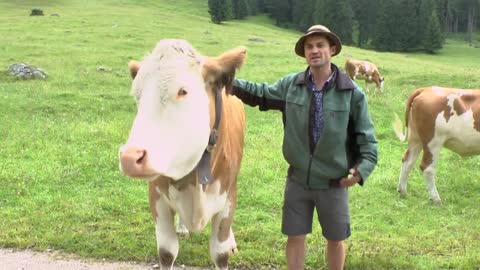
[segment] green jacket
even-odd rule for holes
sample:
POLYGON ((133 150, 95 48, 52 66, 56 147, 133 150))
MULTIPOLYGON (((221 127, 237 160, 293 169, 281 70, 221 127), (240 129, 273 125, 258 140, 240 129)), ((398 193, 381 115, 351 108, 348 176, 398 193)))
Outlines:
POLYGON ((323 189, 327 188, 349 173, 348 170, 352 167, 356 167, 362 179, 361 184, 366 180, 373 170, 377 162, 377 142, 374 132, 374 127, 368 109, 366 97, 362 90, 345 74, 332 64, 332 69, 336 70, 335 78, 325 91, 323 96, 324 126, 317 144, 313 143, 310 117, 313 109, 313 94, 309 87, 310 81, 305 78, 307 71, 288 75, 271 85, 266 83, 260 84, 238 79, 234 82, 233 93, 245 103, 251 106, 259 106, 260 110, 268 110, 273 109, 282 111, 284 125, 283 156, 290 166, 288 172, 289 177, 310 189, 323 189))

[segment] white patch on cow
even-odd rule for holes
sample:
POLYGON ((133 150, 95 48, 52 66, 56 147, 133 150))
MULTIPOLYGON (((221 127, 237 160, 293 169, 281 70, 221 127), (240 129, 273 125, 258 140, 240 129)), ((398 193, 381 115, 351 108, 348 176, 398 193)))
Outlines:
MULTIPOLYGON (((178 237, 173 228, 173 215, 171 210, 166 202, 165 204, 166 196, 162 194, 159 199, 155 203, 155 208, 157 213, 157 217, 155 221, 155 230, 157 245, 157 250, 163 249, 171 253, 174 258, 173 262, 178 255, 179 247, 178 237)), ((169 269, 173 268, 171 265, 169 269)))
POLYGON ((446 94, 443 88, 437 87, 433 86, 435 87, 432 87, 432 92, 433 92, 438 96, 442 96, 440 97, 446 96, 446 94))
POLYGON ((169 202, 172 208, 177 211, 183 223, 188 230, 194 232, 202 230, 208 223, 214 215, 222 210, 226 207, 227 197, 227 192, 220 194, 221 181, 218 179, 211 184, 210 185, 205 193, 201 184, 196 186, 190 185, 180 191, 173 186, 169 186, 169 196, 170 200, 169 202))
MULTIPOLYGON (((213 255, 217 254, 221 254, 230 252, 233 247, 236 247, 236 242, 235 242, 233 233, 232 229, 230 229, 229 236, 226 241, 220 242, 218 239, 218 229, 220 229, 216 226, 212 234, 210 241, 210 250, 212 257, 214 257, 213 255)), ((216 220, 216 222, 220 222, 222 219, 227 218, 230 214, 230 209, 231 203, 232 202, 228 201, 225 206, 224 211, 220 212, 218 217, 217 215, 216 220)))
POLYGON ((126 147, 136 147, 146 150, 149 165, 156 173, 178 180, 193 170, 197 164, 207 145, 210 131, 210 124, 209 101, 201 71, 202 58, 191 52, 185 52, 185 48, 175 50, 169 47, 165 48, 159 45, 152 55, 142 62, 142 67, 139 71, 132 85, 132 94, 136 97, 138 109, 126 147), (187 94, 179 98, 178 94, 180 90, 184 90, 187 94))
POLYGON ((445 147, 457 153, 462 156, 467 156, 480 153, 480 133, 474 129, 474 124, 473 111, 469 110, 458 116, 453 109, 453 104, 452 95, 449 95, 448 105, 452 110, 452 114, 447 122, 442 111, 437 117, 435 123, 435 133, 434 138, 428 145, 429 148, 436 147, 441 147, 442 145, 439 146, 434 142, 439 140, 444 141, 445 147))
POLYGON ((365 61, 364 66, 366 76, 368 74, 370 74, 370 67, 369 63, 366 63, 365 61))

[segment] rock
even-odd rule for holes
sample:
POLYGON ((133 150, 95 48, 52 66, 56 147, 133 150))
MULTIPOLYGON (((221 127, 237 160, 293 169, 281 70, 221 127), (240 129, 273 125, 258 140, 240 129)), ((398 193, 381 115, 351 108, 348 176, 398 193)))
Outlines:
POLYGON ((49 75, 43 70, 34 66, 29 65, 22 63, 16 63, 18 64, 13 64, 9 66, 7 70, 10 74, 19 78, 26 79, 46 79, 49 75))
POLYGON ((97 71, 104 72, 111 72, 112 70, 113 69, 102 66, 98 66, 97 69, 97 71))
POLYGON ((30 16, 43 16, 44 14, 43 15, 43 10, 41 9, 35 8, 31 10, 31 12, 30 16))
POLYGON ((249 38, 248 41, 257 42, 264 42, 266 41, 260 38, 249 38))

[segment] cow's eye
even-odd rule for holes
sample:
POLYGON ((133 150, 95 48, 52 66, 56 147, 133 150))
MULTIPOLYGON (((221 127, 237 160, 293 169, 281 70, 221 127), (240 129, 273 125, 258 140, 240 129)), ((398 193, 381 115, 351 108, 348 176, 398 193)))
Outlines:
POLYGON ((186 96, 188 93, 183 87, 179 89, 177 95, 178 99, 179 98, 186 96))

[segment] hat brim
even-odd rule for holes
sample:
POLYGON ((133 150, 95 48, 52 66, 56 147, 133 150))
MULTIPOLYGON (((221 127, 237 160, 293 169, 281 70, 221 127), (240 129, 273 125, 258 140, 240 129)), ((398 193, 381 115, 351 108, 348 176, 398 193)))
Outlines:
POLYGON ((339 54, 342 48, 342 45, 340 40, 338 36, 333 33, 329 32, 321 31, 313 31, 307 33, 300 37, 295 46, 295 53, 301 57, 305 57, 304 49, 304 45, 305 39, 309 36, 317 34, 317 35, 321 35, 325 36, 330 39, 334 46, 336 46, 336 52, 331 56, 335 56, 339 54))

